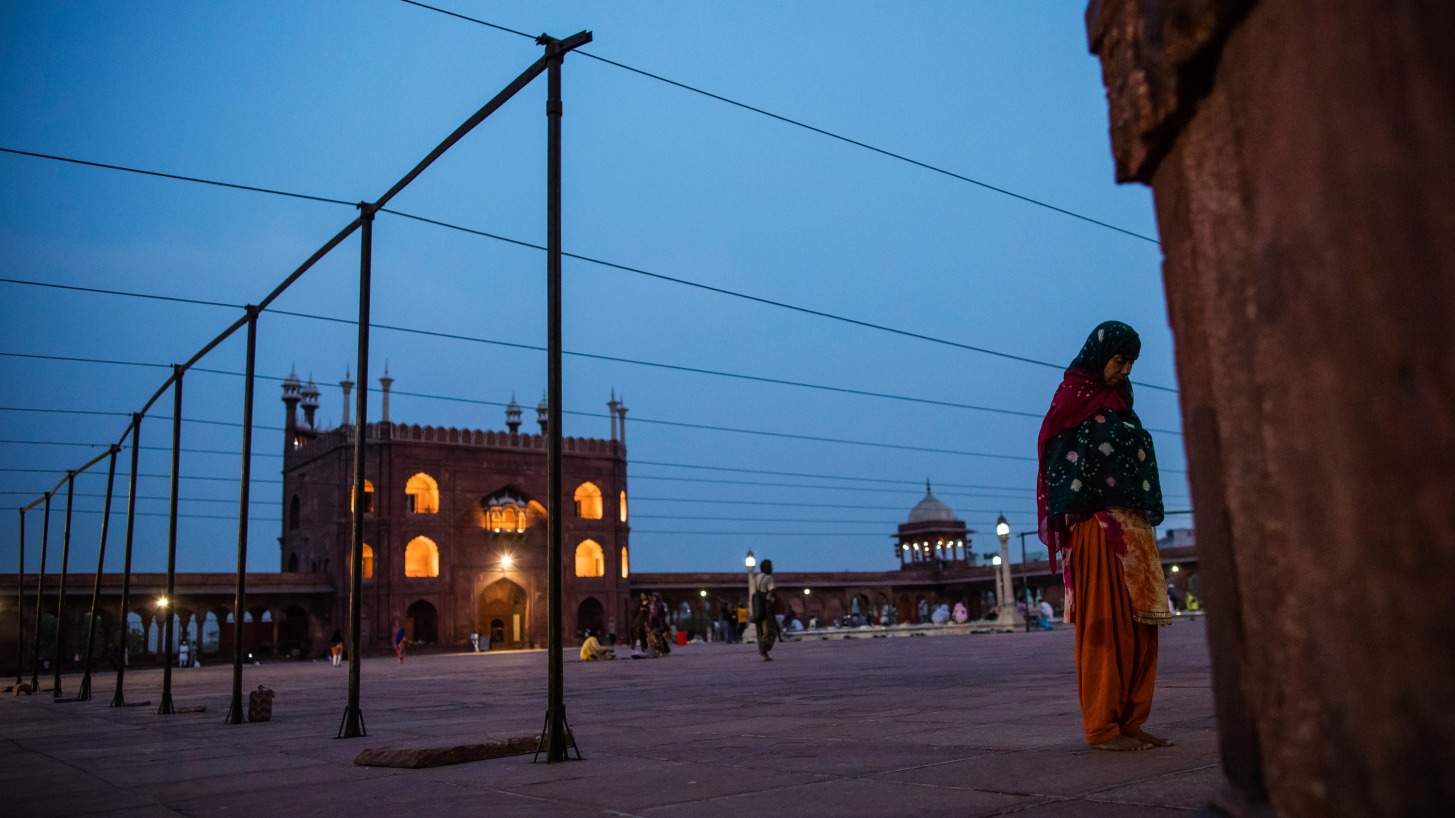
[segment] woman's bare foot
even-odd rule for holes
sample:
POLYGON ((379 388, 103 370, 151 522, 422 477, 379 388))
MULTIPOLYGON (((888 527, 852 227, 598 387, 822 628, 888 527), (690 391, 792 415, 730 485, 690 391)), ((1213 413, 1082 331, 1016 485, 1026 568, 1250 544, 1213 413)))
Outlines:
POLYGON ((1149 749, 1154 745, 1129 736, 1118 735, 1099 744, 1089 745, 1093 749, 1111 751, 1140 751, 1149 749))
POLYGON ((1131 738, 1139 741, 1144 742, 1155 747, 1167 747, 1174 746, 1174 742, 1170 740, 1155 736, 1144 731, 1140 731, 1131 738))

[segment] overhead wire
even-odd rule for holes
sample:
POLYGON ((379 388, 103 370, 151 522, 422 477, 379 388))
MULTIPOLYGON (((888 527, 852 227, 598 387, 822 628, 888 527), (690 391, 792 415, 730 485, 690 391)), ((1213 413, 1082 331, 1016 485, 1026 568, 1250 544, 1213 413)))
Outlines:
MULTIPOLYGON (((562 256, 643 276, 834 321, 991 356, 1058 370, 1066 368, 1063 364, 1022 356, 854 318, 651 271, 627 265, 563 251, 562 256)), ((115 165, 77 160, 40 153, 0 147, 0 151, 25 156, 71 162, 77 164, 188 181, 199 181, 256 192, 273 193, 270 189, 232 183, 218 182, 115 165)), ((544 246, 404 212, 381 206, 377 211, 466 233, 542 251, 547 250, 544 246)), ((1176 393, 1174 388, 1133 380, 1135 385, 1154 390, 1176 393)), ((342 200, 298 194, 288 194, 292 197, 341 204, 342 200)), ((84 290, 88 288, 43 284, 63 288, 84 290)), ((236 306, 232 305, 212 304, 216 306, 236 306)), ((197 299, 196 303, 209 303, 197 299)))
MULTIPOLYGON (((594 54, 584 49, 577 48, 575 53, 596 61, 793 126, 890 158, 1030 204, 1156 245, 1161 245, 1158 239, 967 176, 858 140, 697 87, 594 54)), ((400 0, 407 4, 525 38, 535 40, 535 36, 483 20, 413 0, 400 0)))

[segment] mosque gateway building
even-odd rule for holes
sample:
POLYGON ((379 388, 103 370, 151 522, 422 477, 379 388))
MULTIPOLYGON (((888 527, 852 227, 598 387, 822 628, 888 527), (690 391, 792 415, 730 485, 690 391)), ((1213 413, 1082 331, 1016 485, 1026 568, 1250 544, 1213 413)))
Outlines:
POLYGON ((564 597, 567 636, 589 629, 602 633, 625 632, 630 558, 625 455, 625 406, 611 398, 611 439, 563 438, 563 497, 547 496, 545 404, 537 408, 538 433, 520 430, 522 410, 513 398, 505 413, 506 429, 487 431, 412 425, 392 421, 388 410, 392 379, 386 371, 381 383, 380 419, 365 426, 363 498, 353 494, 354 429, 349 418, 351 381, 344 379, 341 423, 325 429, 317 416, 319 388, 292 375, 284 382, 285 423, 280 571, 313 576, 339 590, 321 621, 311 622, 309 653, 324 645, 334 628, 347 624, 353 502, 364 504, 361 643, 372 648, 385 647, 400 626, 409 641, 453 647, 468 645, 473 632, 491 649, 527 648, 546 644, 546 518, 550 502, 563 503, 564 597))

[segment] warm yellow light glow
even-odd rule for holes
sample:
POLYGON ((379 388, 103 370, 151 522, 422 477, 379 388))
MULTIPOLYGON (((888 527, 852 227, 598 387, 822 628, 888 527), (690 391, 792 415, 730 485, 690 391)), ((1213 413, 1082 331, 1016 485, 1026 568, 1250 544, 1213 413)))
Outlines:
MULTIPOLYGON (((374 513, 374 496, 375 488, 371 481, 366 479, 364 482, 364 490, 365 494, 364 509, 366 513, 374 513)), ((350 507, 351 513, 354 509, 354 490, 351 486, 350 503, 350 507)))
POLYGON ((704 597, 704 599, 707 595, 707 591, 705 590, 700 590, 699 593, 700 597, 704 597))
POLYGON ((414 475, 407 482, 405 491, 407 503, 406 508, 407 512, 413 514, 436 514, 439 510, 439 490, 437 480, 422 472, 414 475))
POLYGON ((513 564, 513 558, 510 554, 505 554, 500 557, 500 564, 502 568, 507 570, 511 568, 513 564))
POLYGON ((603 518, 603 498, 600 490, 594 483, 586 482, 578 486, 574 494, 578 517, 584 519, 591 519, 598 520, 603 518))
POLYGON ((373 578, 374 572, 374 553, 372 548, 367 544, 362 544, 362 579, 369 579, 373 578))
POLYGON ((811 594, 811 589, 807 588, 806 587, 803 591, 804 594, 807 595, 811 594))
POLYGON ((1180 571, 1180 567, 1178 565, 1174 565, 1172 566, 1171 567, 1171 572, 1175 573, 1180 571))
POLYGON ((604 577, 604 556, 601 546, 593 540, 587 539, 578 546, 575 553, 576 577, 604 577))
POLYGON ((407 545, 405 555, 405 576, 411 578, 424 578, 437 577, 439 573, 439 553, 437 545, 428 537, 420 536, 410 541, 407 545))
POLYGON ((629 577, 629 557, 627 547, 623 546, 621 550, 621 577, 625 579, 629 577))
POLYGON ((620 492, 619 501, 619 515, 621 523, 625 523, 628 521, 627 498, 626 492, 624 490, 620 492))
POLYGON ((156 607, 161 608, 166 608, 168 605, 168 597, 162 596, 157 598, 156 607))

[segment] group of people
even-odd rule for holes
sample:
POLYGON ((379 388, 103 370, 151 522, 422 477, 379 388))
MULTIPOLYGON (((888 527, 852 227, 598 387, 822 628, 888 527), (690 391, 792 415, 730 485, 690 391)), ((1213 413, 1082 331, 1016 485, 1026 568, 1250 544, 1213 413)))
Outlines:
POLYGON ((649 595, 644 592, 639 595, 638 603, 632 618, 629 633, 633 658, 659 658, 671 653, 670 622, 670 613, 667 605, 659 593, 654 592, 649 595))

